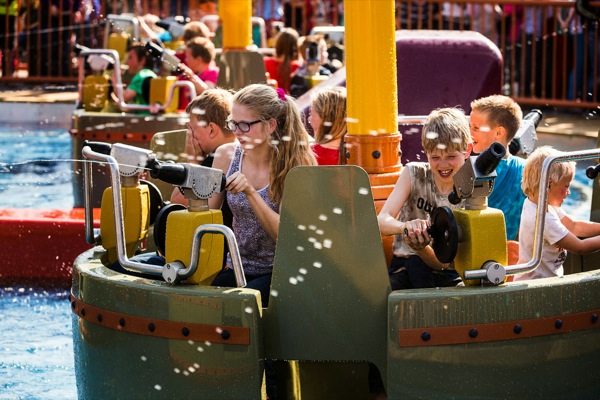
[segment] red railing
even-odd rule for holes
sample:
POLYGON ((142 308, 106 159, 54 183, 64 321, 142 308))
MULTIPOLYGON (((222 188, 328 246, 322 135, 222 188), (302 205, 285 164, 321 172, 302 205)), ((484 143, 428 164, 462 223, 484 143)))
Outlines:
MULTIPOLYGON (((505 70, 503 92, 522 104, 567 107, 596 108, 600 103, 600 24, 579 14, 573 1, 554 0, 540 1, 510 1, 458 0, 400 1, 396 0, 396 29, 451 29, 479 31, 498 45, 504 58, 505 70)), ((77 72, 73 62, 73 50, 75 42, 95 49, 103 46, 103 22, 108 14, 130 13, 136 15, 154 14, 162 18, 174 15, 184 15, 195 20, 217 12, 217 2, 212 0, 93 0, 86 2, 71 0, 55 0, 56 6, 39 6, 50 2, 26 0, 13 0, 18 4, 19 16, 0 15, 0 46, 2 69, 0 81, 47 82, 75 82, 77 72), (72 4, 93 4, 87 7, 71 7, 72 4)), ((263 17, 267 24, 267 35, 271 35, 269 27, 273 21, 280 21, 306 35, 313 26, 343 24, 343 0, 253 0, 254 15, 263 17)), ((595 14, 600 14, 599 1, 591 1, 595 14)))

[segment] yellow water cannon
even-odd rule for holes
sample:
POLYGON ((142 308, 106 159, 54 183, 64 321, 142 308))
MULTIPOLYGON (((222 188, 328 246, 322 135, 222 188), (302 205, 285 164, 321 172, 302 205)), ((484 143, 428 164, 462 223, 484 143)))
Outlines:
POLYGON ((230 244, 230 252, 233 234, 229 235, 225 234, 221 210, 210 210, 208 206, 208 198, 224 189, 225 183, 225 177, 221 170, 185 163, 173 163, 156 161, 150 170, 151 177, 176 185, 188 201, 187 209, 180 205, 171 205, 166 207, 156 219, 154 232, 156 245, 165 257, 166 265, 162 275, 166 281, 172 283, 185 277, 190 282, 209 286, 213 279, 222 268, 223 264, 224 235, 230 244), (203 238, 200 246, 199 241, 198 227, 210 225, 223 226, 216 235, 211 233, 203 238), (195 266, 193 273, 188 276, 181 271, 191 271, 190 266, 195 266))
POLYGON ((499 284, 505 281, 506 272, 504 267, 507 263, 506 229, 503 212, 487 206, 487 198, 492 191, 496 174, 495 170, 500 161, 506 155, 506 150, 502 144, 496 142, 478 156, 471 156, 459 170, 454 178, 454 190, 449 196, 449 202, 456 204, 465 199, 465 208, 451 210, 447 207, 436 208, 431 216, 430 234, 433 240, 432 246, 437 257, 443 263, 454 262, 454 267, 464 280, 466 285, 478 285, 481 279, 469 279, 467 271, 485 269, 486 273, 486 280, 493 284, 499 284))
POLYGON ((116 209, 115 205, 122 209, 122 223, 124 230, 125 251, 128 257, 132 257, 143 240, 147 238, 150 223, 151 197, 149 185, 140 183, 140 174, 146 169, 146 165, 153 156, 151 151, 133 146, 118 143, 112 144, 97 142, 86 142, 84 146, 88 146, 94 152, 108 155, 116 161, 119 175, 118 188, 108 187, 103 193, 101 205, 100 228, 101 245, 107 250, 108 263, 118 262, 117 245, 119 239, 117 234, 116 209), (119 190, 120 195, 115 197, 113 193, 114 189, 119 190))
POLYGON ((82 59, 80 62, 81 74, 88 66, 92 73, 83 78, 82 94, 80 100, 85 111, 101 111, 105 106, 109 95, 111 84, 108 74, 106 73, 108 69, 113 67, 115 63, 115 59, 108 54, 93 51, 87 47, 75 44, 75 55, 82 59), (85 56, 85 63, 83 61, 85 56))

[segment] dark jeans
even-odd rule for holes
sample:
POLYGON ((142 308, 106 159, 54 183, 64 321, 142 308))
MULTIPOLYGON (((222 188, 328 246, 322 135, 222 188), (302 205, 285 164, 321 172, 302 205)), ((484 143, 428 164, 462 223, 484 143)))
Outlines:
POLYGON ((450 287, 462 285, 462 280, 455 270, 450 270, 436 271, 427 266, 420 257, 414 255, 407 258, 393 256, 390 271, 390 279, 392 290, 419 288, 450 287))
MULTIPOLYGON (((262 307, 267 308, 268 304, 270 289, 272 274, 260 275, 250 275, 246 274, 246 279, 247 283, 246 287, 260 291, 261 295, 262 307)), ((234 272, 232 268, 225 268, 216 276, 212 283, 212 286, 231 287, 237 287, 237 284, 234 272)))

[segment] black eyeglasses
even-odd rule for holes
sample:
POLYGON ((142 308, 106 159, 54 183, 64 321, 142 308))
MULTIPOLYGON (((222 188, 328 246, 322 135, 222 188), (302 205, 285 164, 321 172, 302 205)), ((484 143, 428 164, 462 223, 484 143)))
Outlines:
POLYGON ((236 129, 243 133, 248 133, 251 127, 251 126, 257 123, 262 122, 262 120, 257 120, 250 122, 237 122, 233 120, 227 120, 226 123, 226 128, 234 132, 236 131, 236 129))

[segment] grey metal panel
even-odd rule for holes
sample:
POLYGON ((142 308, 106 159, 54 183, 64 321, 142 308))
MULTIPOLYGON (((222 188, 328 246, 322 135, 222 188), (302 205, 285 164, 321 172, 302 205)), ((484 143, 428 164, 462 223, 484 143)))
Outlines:
POLYGON ((391 290, 368 176, 364 170, 355 166, 318 167, 298 167, 290 171, 286 180, 269 306, 265 311, 265 358, 297 360, 330 361, 370 361, 377 365, 385 381, 386 340, 387 336, 387 297, 391 290))

